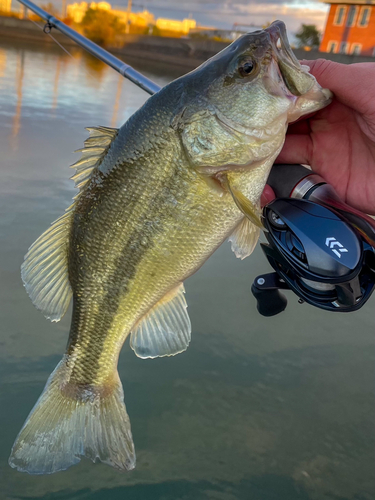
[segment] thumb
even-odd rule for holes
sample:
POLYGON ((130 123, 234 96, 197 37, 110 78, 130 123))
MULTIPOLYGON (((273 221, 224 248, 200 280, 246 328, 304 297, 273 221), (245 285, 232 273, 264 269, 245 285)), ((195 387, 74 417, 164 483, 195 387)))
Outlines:
POLYGON ((371 62, 369 63, 359 63, 348 65, 322 59, 318 59, 313 61, 304 60, 300 63, 309 66, 311 74, 316 78, 318 82, 323 88, 327 88, 333 92, 337 100, 361 113, 365 114, 374 106, 368 106, 375 101, 375 88, 374 84, 375 78, 375 64, 371 62))
POLYGON ((261 199, 261 205, 262 207, 271 202, 276 197, 274 192, 272 188, 268 185, 266 185, 262 194, 261 199))

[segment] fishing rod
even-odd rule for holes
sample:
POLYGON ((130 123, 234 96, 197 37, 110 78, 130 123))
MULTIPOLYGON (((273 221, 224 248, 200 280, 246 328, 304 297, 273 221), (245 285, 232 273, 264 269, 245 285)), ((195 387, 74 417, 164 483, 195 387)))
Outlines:
MULTIPOLYGON (((345 204, 321 177, 301 165, 275 165, 272 170, 267 182, 274 190, 277 198, 263 208, 262 219, 268 244, 261 243, 262 249, 274 272, 256 277, 251 289, 256 300, 259 313, 265 316, 272 316, 280 313, 286 308, 287 300, 279 291, 292 290, 299 298, 299 303, 305 302, 324 310, 342 312, 356 311, 366 303, 375 288, 375 220, 345 204)), ((159 91, 160 87, 130 66, 42 9, 29 0, 17 0, 47 22, 43 31, 47 33, 54 27, 80 46, 151 95, 159 91)))
POLYGON ((154 82, 146 77, 129 65, 92 41, 82 35, 29 0, 17 0, 22 4, 47 22, 43 31, 48 34, 53 27, 75 42, 94 56, 112 68, 126 78, 151 95, 159 91, 160 87, 154 82))

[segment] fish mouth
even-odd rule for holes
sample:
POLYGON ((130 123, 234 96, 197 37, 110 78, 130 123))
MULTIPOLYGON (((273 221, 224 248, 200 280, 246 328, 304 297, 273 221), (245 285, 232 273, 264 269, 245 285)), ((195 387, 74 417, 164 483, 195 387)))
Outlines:
POLYGON ((279 20, 272 23, 269 27, 265 28, 265 31, 269 34, 271 42, 273 43, 274 47, 279 54, 283 58, 289 59, 295 66, 300 67, 299 61, 294 54, 290 46, 287 36, 287 32, 285 23, 279 20))
POLYGON ((274 59, 277 64, 279 75, 290 93, 297 97, 307 93, 314 86, 314 79, 301 65, 291 49, 287 36, 287 31, 284 22, 279 20, 274 22, 264 30, 268 33, 272 47, 272 54, 274 59))

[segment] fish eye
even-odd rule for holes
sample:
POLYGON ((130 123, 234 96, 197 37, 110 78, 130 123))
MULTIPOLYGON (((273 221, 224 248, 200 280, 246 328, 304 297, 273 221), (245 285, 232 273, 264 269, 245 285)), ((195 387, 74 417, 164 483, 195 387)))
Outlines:
POLYGON ((252 61, 246 61, 240 65, 238 70, 240 75, 243 77, 249 76, 253 71, 255 67, 255 63, 252 61))

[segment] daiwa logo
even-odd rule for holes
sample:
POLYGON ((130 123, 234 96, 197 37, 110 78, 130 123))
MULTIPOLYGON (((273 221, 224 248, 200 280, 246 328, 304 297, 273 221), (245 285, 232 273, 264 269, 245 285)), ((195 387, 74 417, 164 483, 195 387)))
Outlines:
POLYGON ((325 242, 326 246, 328 246, 332 251, 334 253, 340 258, 342 253, 348 252, 348 249, 344 248, 344 246, 338 241, 333 237, 328 237, 325 242), (335 248, 333 247, 337 247, 337 249, 335 248))

